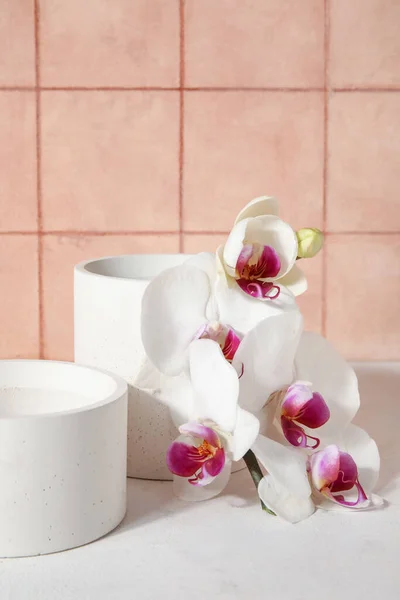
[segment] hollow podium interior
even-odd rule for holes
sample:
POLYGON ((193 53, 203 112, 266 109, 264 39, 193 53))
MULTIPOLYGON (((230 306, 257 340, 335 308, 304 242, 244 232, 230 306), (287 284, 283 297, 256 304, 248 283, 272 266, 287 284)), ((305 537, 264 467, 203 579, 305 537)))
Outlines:
POLYGON ((152 376, 152 371, 156 371, 147 358, 141 339, 141 307, 143 295, 149 282, 164 270, 181 264, 191 256, 183 254, 147 255, 127 255, 106 257, 83 262, 75 267, 75 287, 74 302, 75 324, 75 362, 96 366, 120 374, 128 383, 128 476, 149 479, 171 480, 172 476, 166 465, 165 458, 168 446, 176 437, 177 431, 171 420, 168 408, 157 400, 157 386, 144 382, 143 374, 151 375, 145 379, 159 382, 157 375, 152 376))
POLYGON ((104 402, 108 402, 118 390, 117 380, 102 372, 83 368, 79 369, 78 365, 53 361, 25 360, 5 360, 0 362, 0 418, 23 417, 57 414, 67 412, 84 410, 93 405, 97 406, 104 402))
POLYGON ((180 265, 192 255, 182 254, 145 254, 141 255, 126 255, 106 257, 89 261, 82 264, 82 268, 91 274, 105 277, 142 280, 149 281, 166 269, 180 265))
POLYGON ((124 381, 112 374, 71 363, 30 360, 2 360, 0 367, 0 557, 30 556, 61 551, 88 543, 106 534, 118 525, 124 516, 126 508, 126 475, 127 387, 124 381))

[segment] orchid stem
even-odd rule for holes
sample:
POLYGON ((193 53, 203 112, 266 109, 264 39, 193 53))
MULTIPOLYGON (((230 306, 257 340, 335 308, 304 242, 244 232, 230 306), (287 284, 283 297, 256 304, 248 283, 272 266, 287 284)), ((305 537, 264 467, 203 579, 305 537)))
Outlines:
MULTIPOLYGON (((249 471, 257 490, 259 484, 263 477, 263 473, 262 472, 259 464, 255 455, 252 450, 248 450, 246 454, 245 454, 243 458, 249 471)), ((275 513, 266 507, 262 500, 260 500, 262 509, 268 513, 272 515, 276 516, 275 513)))

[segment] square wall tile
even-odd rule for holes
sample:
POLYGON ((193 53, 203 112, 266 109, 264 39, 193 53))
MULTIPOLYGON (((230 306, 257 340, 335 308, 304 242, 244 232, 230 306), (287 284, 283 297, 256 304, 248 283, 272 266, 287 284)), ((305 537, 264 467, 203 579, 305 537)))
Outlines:
POLYGON ((329 236, 327 242, 327 337, 343 353, 350 359, 361 360, 400 360, 400 314, 399 310, 400 288, 400 235, 395 234, 371 235, 342 235, 338 234, 329 236))
POLYGON ((0 91, 0 163, 1 167, 0 186, 0 231, 33 231, 37 229, 36 171, 36 132, 35 109, 35 92, 0 91))
POLYGON ((400 231, 400 93, 386 92, 351 92, 332 94, 329 103, 329 134, 328 185, 327 204, 328 230, 333 231, 400 231))
POLYGON ((38 239, 36 235, 0 235, 0 254, 3 258, 0 263, 0 288, 2 292, 0 296, 0 358, 39 358, 39 309, 38 286, 38 239))
POLYGON ((136 87, 147 86, 171 87, 179 84, 179 0, 151 0, 113 0, 110 4, 109 0, 41 0, 41 32, 42 84, 48 86, 132 86, 136 87))
POLYGON ((34 33, 35 29, 34 20, 34 0, 0 0, 0 86, 35 86, 35 50, 34 33))
POLYGON ((68 235, 45 235, 43 241, 44 252, 43 269, 44 301, 44 343, 45 357, 49 359, 73 360, 73 271, 75 264, 88 259, 110 255, 159 252, 172 253, 178 252, 179 240, 177 235, 106 235, 102 236, 68 235))
POLYGON ((218 233, 212 234, 184 234, 183 239, 183 253, 194 254, 202 252, 215 252, 219 246, 225 242, 229 234, 218 233))
POLYGON ((186 84, 193 87, 322 87, 324 83, 324 4, 323 0, 259 0, 240 2, 233 0, 186 0, 185 23, 185 46, 186 84))
POLYGON ((46 230, 126 231, 149 230, 177 230, 179 225, 178 196, 178 173, 179 101, 178 92, 89 92, 42 92, 42 154, 43 222, 46 230))
POLYGON ((243 92, 239 91, 201 92, 185 92, 184 186, 184 229, 191 231, 202 230, 229 231, 240 208, 253 198, 264 194, 277 196, 281 204, 281 214, 293 227, 322 226, 323 157, 323 94, 318 92, 243 92))
MULTIPOLYGON (((301 260, 299 265, 306 275, 308 282, 308 291, 296 299, 304 318, 304 328, 308 331, 313 331, 319 333, 322 331, 322 268, 323 266, 322 253, 309 260, 301 260)), ((217 233, 208 235, 204 234, 184 234, 184 253, 196 253, 204 251, 214 252, 218 247, 226 241, 228 234, 217 233)))
POLYGON ((358 86, 363 87, 380 86, 385 87, 400 86, 400 4, 398 0, 331 0, 330 5, 330 81, 333 86, 358 86))

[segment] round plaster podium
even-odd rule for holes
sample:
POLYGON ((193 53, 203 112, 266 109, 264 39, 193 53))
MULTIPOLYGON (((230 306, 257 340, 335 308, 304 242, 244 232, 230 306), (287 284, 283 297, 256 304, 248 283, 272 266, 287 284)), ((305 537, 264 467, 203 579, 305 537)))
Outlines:
POLYGON ((118 377, 99 370, 64 362, 25 360, 1 360, 0 368, 0 557, 19 557, 57 552, 86 544, 105 535, 120 523, 126 513, 126 458, 127 394, 126 383, 118 377))
POLYGON ((124 378, 128 384, 128 476, 147 479, 171 480, 172 476, 165 463, 165 457, 168 446, 177 436, 177 431, 170 418, 169 410, 157 400, 157 372, 148 361, 141 339, 141 306, 143 294, 150 280, 164 270, 182 264, 188 255, 126 255, 107 257, 81 263, 75 267, 74 286, 74 338, 75 362, 105 369, 124 378), (147 383, 147 374, 151 371, 151 383, 147 383))

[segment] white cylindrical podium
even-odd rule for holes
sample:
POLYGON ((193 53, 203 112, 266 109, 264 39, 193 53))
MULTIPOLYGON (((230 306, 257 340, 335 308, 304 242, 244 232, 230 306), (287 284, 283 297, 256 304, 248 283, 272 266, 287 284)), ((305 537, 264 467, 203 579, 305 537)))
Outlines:
POLYGON ((122 379, 108 373, 70 363, 28 360, 2 360, 0 367, 0 557, 16 557, 52 553, 83 545, 98 539, 116 527, 124 517, 126 509, 126 441, 127 419, 127 385, 122 379))
POLYGON ((144 291, 149 281, 164 269, 180 264, 188 257, 184 255, 125 255, 98 259, 84 262, 75 267, 74 312, 75 362, 103 368, 122 376, 128 383, 128 477, 171 480, 171 475, 165 464, 165 456, 168 445, 178 435, 170 418, 168 409, 155 399, 152 390, 138 389, 135 385, 148 362, 141 340, 141 304, 144 291))

